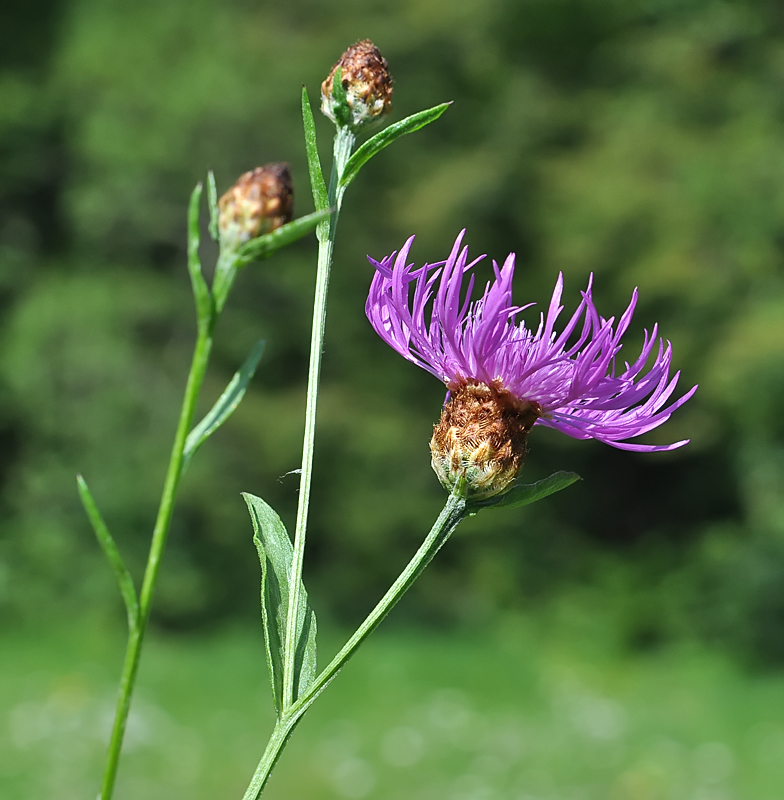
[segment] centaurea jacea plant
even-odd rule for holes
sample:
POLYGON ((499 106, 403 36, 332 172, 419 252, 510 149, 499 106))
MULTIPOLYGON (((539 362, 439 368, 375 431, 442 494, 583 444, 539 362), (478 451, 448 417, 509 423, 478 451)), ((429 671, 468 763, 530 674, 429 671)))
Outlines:
POLYGON ((468 261, 468 248, 462 246, 463 230, 445 261, 416 267, 407 262, 414 237, 409 238, 401 250, 379 261, 369 258, 375 270, 366 306, 367 317, 381 338, 403 356, 443 381, 448 391, 440 421, 435 426, 430 446, 434 471, 448 491, 465 479, 470 500, 481 501, 506 492, 522 470, 529 432, 536 425, 548 426, 577 439, 596 439, 617 448, 641 452, 667 451, 683 446, 688 439, 663 446, 626 442, 659 426, 696 391, 696 386, 668 405, 681 373, 670 374, 672 347, 657 338, 658 326, 645 335, 640 354, 618 372, 616 363, 637 302, 637 289, 619 320, 601 318, 594 305, 591 279, 577 308, 559 333, 555 325, 562 311, 563 276, 559 274, 548 309, 535 331, 516 319, 528 306, 515 306, 512 301, 513 253, 500 266, 493 260, 494 279, 479 299, 472 301, 473 268, 484 256, 468 261))
POLYGON ((587 288, 580 306, 560 335, 553 331, 560 309, 560 278, 547 315, 535 333, 514 322, 521 309, 511 305, 512 258, 496 271, 496 280, 473 305, 470 299, 473 277, 463 300, 462 278, 472 267, 459 237, 447 262, 412 270, 406 263, 411 239, 400 253, 378 262, 367 305, 368 315, 379 334, 400 353, 446 382, 449 394, 431 445, 434 466, 449 494, 445 507, 407 566, 332 661, 319 673, 316 664, 316 620, 302 578, 315 440, 316 413, 326 318, 326 303, 336 230, 345 192, 364 164, 393 141, 436 120, 448 108, 445 102, 388 126, 356 148, 357 138, 389 113, 392 83, 385 60, 371 42, 364 40, 347 49, 322 84, 322 110, 336 124, 329 184, 322 174, 311 107, 303 88, 302 105, 306 151, 316 213, 291 223, 291 178, 283 163, 248 172, 219 200, 211 175, 209 184, 210 232, 221 247, 211 286, 202 275, 198 252, 200 186, 193 192, 189 213, 188 265, 197 309, 197 341, 144 578, 139 595, 83 479, 79 485, 85 507, 118 578, 128 612, 129 641, 100 799, 110 800, 155 585, 180 480, 196 450, 228 418, 242 398, 262 352, 258 344, 205 419, 192 427, 195 405, 205 376, 215 328, 239 269, 252 260, 262 258, 315 227, 319 245, 297 518, 293 542, 277 513, 260 498, 246 493, 262 575, 262 619, 277 722, 243 800, 257 800, 295 726, 325 687, 414 582, 465 516, 492 505, 523 506, 561 490, 579 478, 563 471, 530 486, 516 484, 530 430, 535 424, 548 424, 578 438, 595 438, 626 449, 671 449, 627 444, 623 441, 661 424, 691 393, 666 406, 678 378, 669 379, 670 349, 661 345, 652 369, 643 369, 654 348, 655 330, 646 340, 640 357, 616 377, 613 365, 634 307, 634 300, 617 325, 598 316, 587 288), (424 308, 433 300, 429 322, 424 308))
MULTIPOLYGON (((468 262, 460 234, 447 261, 415 269, 406 263, 412 240, 400 252, 378 262, 366 306, 367 315, 380 336, 406 358, 433 373, 448 386, 447 401, 431 442, 433 466, 449 495, 445 507, 408 565, 336 656, 320 674, 316 671, 315 618, 302 582, 302 574, 327 276, 343 190, 363 162, 398 134, 394 125, 379 133, 348 157, 357 130, 382 116, 389 98, 386 81, 368 89, 368 70, 386 70, 386 63, 368 42, 360 42, 341 59, 323 85, 323 110, 337 125, 334 166, 328 198, 318 194, 323 183, 309 127, 309 105, 304 101, 309 160, 316 207, 328 200, 335 203, 335 214, 319 231, 320 250, 302 473, 294 547, 279 517, 262 499, 246 494, 262 568, 262 606, 268 661, 278 722, 243 800, 256 800, 295 725, 325 687, 424 570, 464 517, 491 506, 521 507, 559 491, 580 478, 572 472, 558 472, 529 486, 518 483, 529 432, 537 424, 547 424, 577 438, 596 438, 618 447, 641 450, 671 449, 686 442, 660 447, 623 442, 660 424, 695 391, 666 406, 679 377, 669 378, 671 350, 661 344, 652 369, 644 369, 655 345, 656 329, 646 339, 640 356, 617 376, 613 368, 637 298, 637 294, 617 325, 597 315, 589 286, 579 307, 560 334, 555 333, 562 288, 560 277, 547 314, 535 333, 515 321, 522 309, 511 305, 512 257, 495 270, 495 279, 481 299, 471 303, 472 275, 464 297, 463 279, 476 262, 468 262), (358 114, 355 102, 368 104, 358 114)), ((414 126, 418 114, 397 124, 414 126)), ((440 106, 420 115, 432 115, 440 106)))

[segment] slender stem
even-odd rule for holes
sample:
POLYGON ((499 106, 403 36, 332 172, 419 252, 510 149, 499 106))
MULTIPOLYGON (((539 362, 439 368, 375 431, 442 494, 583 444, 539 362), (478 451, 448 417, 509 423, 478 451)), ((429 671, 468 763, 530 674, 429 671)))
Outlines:
POLYGON ((289 707, 297 699, 293 696, 295 683, 296 625, 300 604, 301 582, 312 476, 317 405, 326 319, 326 310, 329 280, 337 224, 345 188, 339 185, 340 178, 352 151, 355 140, 354 134, 343 128, 338 130, 334 142, 334 157, 329 189, 329 203, 335 210, 330 220, 328 236, 319 240, 319 248, 306 402, 305 429, 294 547, 289 584, 290 589, 286 636, 284 646, 284 662, 283 709, 289 707))
POLYGON ((152 539, 139 600, 139 614, 130 630, 120 685, 115 717, 109 745, 102 783, 98 800, 110 800, 114 785, 144 637, 149 619, 155 586, 162 556, 171 521, 177 491, 182 472, 185 442, 192 423, 195 407, 204 378, 211 349, 213 324, 200 325, 177 428, 152 539))
POLYGON ((242 800, 256 800, 260 796, 279 757, 297 723, 304 713, 304 709, 300 713, 287 716, 282 718, 278 721, 252 779, 244 795, 242 800))
POLYGON ((423 543, 398 578, 341 650, 310 686, 305 694, 284 712, 276 726, 243 800, 256 800, 261 794, 272 770, 289 737, 304 714, 327 685, 411 586, 449 537, 466 514, 466 502, 461 494, 453 493, 423 543))

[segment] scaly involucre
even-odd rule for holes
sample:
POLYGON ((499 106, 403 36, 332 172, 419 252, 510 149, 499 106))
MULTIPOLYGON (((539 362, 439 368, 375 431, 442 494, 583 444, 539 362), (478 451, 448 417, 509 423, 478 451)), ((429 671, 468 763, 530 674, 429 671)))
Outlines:
POLYGON ((661 425, 694 394, 696 386, 668 405, 681 373, 669 377, 672 353, 670 343, 657 338, 658 326, 645 333, 640 355, 616 374, 616 361, 637 302, 637 289, 633 292, 631 302, 619 320, 601 318, 593 304, 590 279, 579 306, 559 333, 554 328, 562 309, 563 275, 559 274, 546 316, 542 316, 535 332, 516 319, 525 306, 512 305, 513 253, 500 266, 493 261, 495 277, 479 300, 471 301, 475 275, 471 274, 464 291, 464 278, 484 256, 469 262, 467 247, 461 247, 464 230, 457 238, 447 261, 417 267, 407 263, 414 237, 409 238, 401 250, 379 261, 368 259, 376 269, 366 306, 367 317, 381 338, 404 357, 441 379, 451 393, 470 383, 501 387, 519 399, 542 407, 536 424, 548 426, 580 440, 593 438, 621 449, 636 451, 667 451, 688 443, 688 439, 661 446, 625 442, 661 425), (645 368, 654 349, 656 354, 651 367, 645 368))

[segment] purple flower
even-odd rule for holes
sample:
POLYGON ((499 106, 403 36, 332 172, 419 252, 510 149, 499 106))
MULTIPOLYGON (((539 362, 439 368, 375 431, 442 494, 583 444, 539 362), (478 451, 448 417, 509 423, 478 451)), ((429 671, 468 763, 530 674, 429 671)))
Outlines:
MULTIPOLYGON (((366 306, 366 314, 377 333, 401 355, 441 379, 449 389, 445 411, 468 391, 475 406, 479 397, 502 398, 500 415, 521 419, 517 433, 523 437, 511 449, 521 450, 519 462, 506 468, 516 473, 521 466, 527 433, 534 424, 549 426, 577 439, 594 438, 618 448, 637 451, 668 451, 686 444, 688 439, 662 446, 629 443, 625 441, 656 428, 692 396, 697 386, 670 403, 680 372, 670 377, 671 345, 657 338, 657 326, 645 334, 641 352, 631 363, 616 364, 637 300, 636 290, 620 320, 601 318, 593 303, 590 280, 577 309, 558 333, 555 326, 562 309, 563 276, 559 275, 546 315, 541 316, 537 330, 529 329, 517 317, 527 306, 513 306, 511 294, 515 254, 510 254, 501 267, 493 261, 495 277, 479 300, 470 300, 475 276, 471 274, 464 289, 465 276, 483 256, 468 263, 467 247, 461 247, 464 232, 460 232, 446 261, 415 267, 407 262, 414 236, 409 239, 399 253, 377 261, 369 259, 376 269, 366 306), (655 350, 653 364, 646 366, 655 350)), ((461 450, 458 463, 453 444, 449 454, 457 471, 467 466, 465 447, 461 450)), ((486 404, 473 428, 487 426, 488 408, 486 404)), ((472 459, 482 441, 472 429, 472 459)), ((459 423, 449 419, 447 428, 466 424, 462 417, 459 423)), ((500 442, 496 436, 491 449, 497 450, 500 442)))

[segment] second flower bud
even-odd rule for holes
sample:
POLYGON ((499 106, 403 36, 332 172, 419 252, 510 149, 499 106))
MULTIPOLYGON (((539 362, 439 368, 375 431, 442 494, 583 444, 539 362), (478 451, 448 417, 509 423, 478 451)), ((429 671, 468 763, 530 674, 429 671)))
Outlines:
POLYGON ((234 185, 218 201, 219 214, 218 225, 222 247, 235 250, 252 239, 270 232, 291 221, 293 214, 293 185, 288 165, 284 163, 271 163, 243 174, 234 185))

